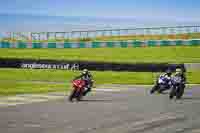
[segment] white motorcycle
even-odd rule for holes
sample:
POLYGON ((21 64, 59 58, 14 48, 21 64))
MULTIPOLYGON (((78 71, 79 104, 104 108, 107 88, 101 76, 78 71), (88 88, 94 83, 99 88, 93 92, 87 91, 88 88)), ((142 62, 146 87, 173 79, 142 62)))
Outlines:
POLYGON ((156 85, 151 89, 150 93, 152 94, 156 91, 159 93, 161 93, 165 91, 170 89, 171 87, 171 79, 166 78, 166 77, 161 75, 156 82, 156 85))

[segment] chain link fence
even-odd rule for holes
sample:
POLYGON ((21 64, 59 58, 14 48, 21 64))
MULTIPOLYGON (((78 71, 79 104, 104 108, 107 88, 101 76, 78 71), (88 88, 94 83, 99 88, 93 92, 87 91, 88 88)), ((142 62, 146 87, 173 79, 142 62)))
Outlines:
POLYGON ((144 40, 156 40, 169 39, 199 39, 200 37, 200 26, 179 26, 175 27, 163 27, 143 28, 122 29, 109 29, 99 30, 81 31, 61 32, 8 32, 0 33, 0 39, 19 40, 27 41, 34 40, 67 40, 80 39, 85 40, 89 39, 102 38, 100 39, 111 37, 115 37, 115 39, 123 39, 123 36, 124 37, 128 38, 126 39, 127 41, 130 37, 130 40, 138 40, 136 39, 141 38, 144 40))

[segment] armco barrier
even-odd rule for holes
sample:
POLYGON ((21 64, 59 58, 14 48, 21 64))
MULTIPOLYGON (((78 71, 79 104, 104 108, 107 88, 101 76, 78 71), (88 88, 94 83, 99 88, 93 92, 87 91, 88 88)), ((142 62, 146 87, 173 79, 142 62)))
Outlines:
POLYGON ((174 71, 177 67, 179 67, 183 69, 185 72, 185 69, 184 64, 172 64, 162 63, 158 64, 152 63, 144 63, 130 64, 126 64, 103 62, 99 62, 79 61, 70 61, 62 60, 64 61, 50 60, 45 60, 25 59, 12 59, 0 58, 0 68, 12 68, 31 69, 55 69, 74 70, 82 70, 85 68, 96 71, 120 71, 139 72, 160 72, 164 71, 169 68, 174 71))
POLYGON ((196 46, 200 45, 200 39, 193 39, 191 40, 155 40, 141 41, 137 40, 121 41, 100 42, 27 42, 20 42, 22 41, 16 42, 12 42, 4 41, 0 42, 0 48, 92 48, 109 47, 107 48, 120 47, 124 48, 129 47, 141 47, 148 46, 146 47, 161 46, 196 46))

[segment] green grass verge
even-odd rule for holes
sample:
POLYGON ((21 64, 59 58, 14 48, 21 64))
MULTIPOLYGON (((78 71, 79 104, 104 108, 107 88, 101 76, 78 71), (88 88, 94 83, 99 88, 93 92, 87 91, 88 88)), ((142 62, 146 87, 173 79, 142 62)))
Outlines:
MULTIPOLYGON (((75 76, 81 73, 76 71, 76 72, 60 70, 39 70, 17 69, 0 69, 0 95, 11 95, 29 93, 45 93, 50 92, 65 91, 69 90, 70 86, 70 82, 73 78, 75 76), (43 81, 41 82, 35 82, 37 81, 43 81), (52 83, 54 82, 59 82, 57 83, 52 83)), ((143 72, 140 73, 136 72, 113 72, 109 71, 107 72, 91 72, 94 76, 95 82, 96 85, 103 84, 153 84, 156 77, 159 73, 143 72)), ((189 71, 191 72, 187 72, 187 74, 188 82, 192 84, 200 84, 200 79, 197 77, 200 75, 200 71, 189 71)))
POLYGON ((36 93, 44 93, 60 91, 68 91, 69 89, 69 84, 64 83, 60 84, 41 83, 37 82, 21 82, 12 80, 8 81, 7 81, 3 80, 5 81, 0 81, 1 86, 0 89, 0 96, 4 96, 20 94, 26 94, 31 93, 29 94, 36 93))
POLYGON ((110 62, 129 63, 136 63, 140 62, 140 63, 144 62, 146 63, 151 62, 158 63, 162 62, 175 63, 195 63, 200 62, 200 47, 184 46, 179 46, 177 47, 157 47, 135 48, 95 48, 73 49, 0 49, 0 57, 7 58, 21 58, 42 59, 46 59, 67 60, 75 60, 96 61, 110 62))

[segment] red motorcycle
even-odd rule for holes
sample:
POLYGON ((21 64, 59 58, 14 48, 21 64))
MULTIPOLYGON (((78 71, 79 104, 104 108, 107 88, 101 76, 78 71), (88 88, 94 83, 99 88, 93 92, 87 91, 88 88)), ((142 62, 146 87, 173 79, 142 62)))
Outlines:
POLYGON ((69 101, 72 102, 73 102, 73 100, 75 97, 77 101, 80 101, 82 99, 85 85, 86 85, 86 82, 83 80, 75 80, 71 83, 73 84, 73 89, 69 97, 69 101))

